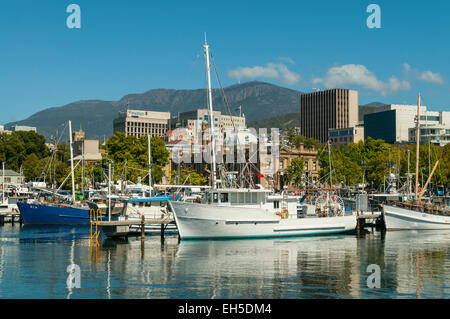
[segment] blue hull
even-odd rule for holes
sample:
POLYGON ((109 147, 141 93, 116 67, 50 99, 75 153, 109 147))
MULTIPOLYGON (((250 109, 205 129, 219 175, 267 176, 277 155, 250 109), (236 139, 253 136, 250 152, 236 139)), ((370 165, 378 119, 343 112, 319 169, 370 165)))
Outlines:
MULTIPOLYGON (((24 224, 45 224, 52 225, 67 224, 71 225, 84 224, 90 224, 90 215, 88 209, 81 209, 69 207, 59 207, 35 204, 20 203, 17 203, 24 224)), ((105 220, 104 216, 102 220, 105 220)))

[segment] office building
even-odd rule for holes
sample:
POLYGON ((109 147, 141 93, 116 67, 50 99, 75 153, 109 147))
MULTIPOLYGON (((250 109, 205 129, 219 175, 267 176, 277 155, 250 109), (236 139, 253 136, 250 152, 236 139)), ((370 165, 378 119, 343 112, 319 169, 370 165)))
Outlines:
MULTIPOLYGON (((407 143, 411 141, 409 129, 416 127, 417 109, 417 105, 402 105, 392 104, 377 108, 375 113, 366 114, 364 118, 365 138, 381 139, 388 143, 407 143)), ((421 125, 432 126, 441 126, 450 125, 450 112, 444 112, 428 111, 426 106, 421 106, 420 116, 421 125)))
MULTIPOLYGON (((450 123, 445 124, 447 125, 441 124, 421 124, 420 131, 420 144, 429 142, 432 144, 439 146, 444 146, 450 142, 450 123)), ((417 132, 416 128, 409 128, 409 143, 416 143, 417 132)))
POLYGON ((350 143, 357 143, 364 140, 364 125, 356 125, 358 126, 347 128, 333 129, 329 129, 329 137, 330 143, 334 146, 347 145, 350 143))
MULTIPOLYGON (((173 129, 180 127, 189 127, 196 132, 201 129, 202 125, 206 122, 209 126, 209 110, 205 109, 199 109, 191 111, 183 112, 178 113, 178 115, 170 120, 170 128, 173 129)), ((214 126, 221 129, 222 133, 223 132, 234 129, 232 127, 241 128, 246 128, 246 121, 244 116, 235 116, 225 115, 218 111, 213 111, 213 115, 215 124, 214 126)))
POLYGON ((36 127, 25 126, 21 126, 17 125, 15 126, 13 126, 12 129, 14 132, 21 131, 30 131, 37 132, 37 131, 36 127))
POLYGON ((152 137, 157 136, 163 138, 168 130, 168 122, 170 118, 170 112, 161 112, 133 110, 120 111, 118 116, 113 123, 113 128, 114 132, 123 132, 127 136, 135 136, 138 138, 149 135, 152 137))
POLYGON ((346 89, 330 89, 332 90, 319 91, 300 95, 300 117, 301 122, 300 129, 303 136, 316 139, 324 143, 328 140, 329 129, 342 128, 348 128, 355 127, 358 123, 358 91, 346 89))

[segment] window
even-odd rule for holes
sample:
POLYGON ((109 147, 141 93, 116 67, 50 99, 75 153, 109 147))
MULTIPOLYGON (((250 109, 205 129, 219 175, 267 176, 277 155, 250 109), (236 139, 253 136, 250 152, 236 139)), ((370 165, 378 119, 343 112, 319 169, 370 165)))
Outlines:
POLYGON ((227 203, 228 201, 228 193, 220 193, 220 199, 222 203, 227 203))
POLYGON ((279 201, 275 201, 273 202, 274 206, 274 207, 272 208, 277 209, 279 208, 279 201))

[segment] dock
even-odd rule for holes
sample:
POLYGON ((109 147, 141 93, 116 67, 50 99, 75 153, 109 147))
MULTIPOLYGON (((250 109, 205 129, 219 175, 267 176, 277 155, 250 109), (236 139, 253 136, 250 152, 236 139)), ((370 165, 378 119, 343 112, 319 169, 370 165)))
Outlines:
POLYGON ((16 220, 17 221, 21 224, 22 224, 22 219, 20 214, 21 213, 12 211, 13 212, 0 212, 0 225, 3 225, 8 222, 9 224, 10 222, 13 226, 14 225, 16 220))
POLYGON ((143 218, 142 220, 126 220, 104 221, 98 221, 96 224, 97 226, 102 228, 104 234, 108 237, 126 237, 131 233, 130 226, 139 226, 141 229, 141 237, 144 238, 145 236, 145 225, 161 225, 161 238, 164 238, 164 232, 166 225, 167 225, 173 222, 173 220, 165 219, 147 219, 147 220, 143 218))
POLYGON ((357 215, 357 228, 358 230, 363 229, 369 227, 383 227, 384 223, 383 217, 381 212, 358 212, 357 215))

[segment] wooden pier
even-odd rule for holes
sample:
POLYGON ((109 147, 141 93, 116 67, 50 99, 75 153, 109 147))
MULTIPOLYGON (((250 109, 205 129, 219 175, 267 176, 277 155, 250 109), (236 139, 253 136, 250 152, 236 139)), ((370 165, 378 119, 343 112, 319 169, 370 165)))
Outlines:
POLYGON ((357 214, 357 228, 358 230, 363 229, 369 227, 383 227, 384 223, 383 220, 383 216, 381 212, 360 212, 358 213, 357 214))
POLYGON ((22 220, 21 216, 19 212, 14 212, 14 211, 12 212, 1 212, 0 215, 0 225, 4 225, 6 223, 11 223, 13 226, 17 220, 21 226, 22 222, 22 220))
POLYGON ((172 220, 164 219, 147 219, 142 218, 141 220, 131 220, 101 221, 97 222, 97 226, 102 228, 104 234, 108 237, 126 237, 131 233, 130 226, 139 226, 141 229, 141 237, 145 239, 145 225, 161 225, 161 238, 164 238, 164 234, 165 226, 173 222, 172 220))

